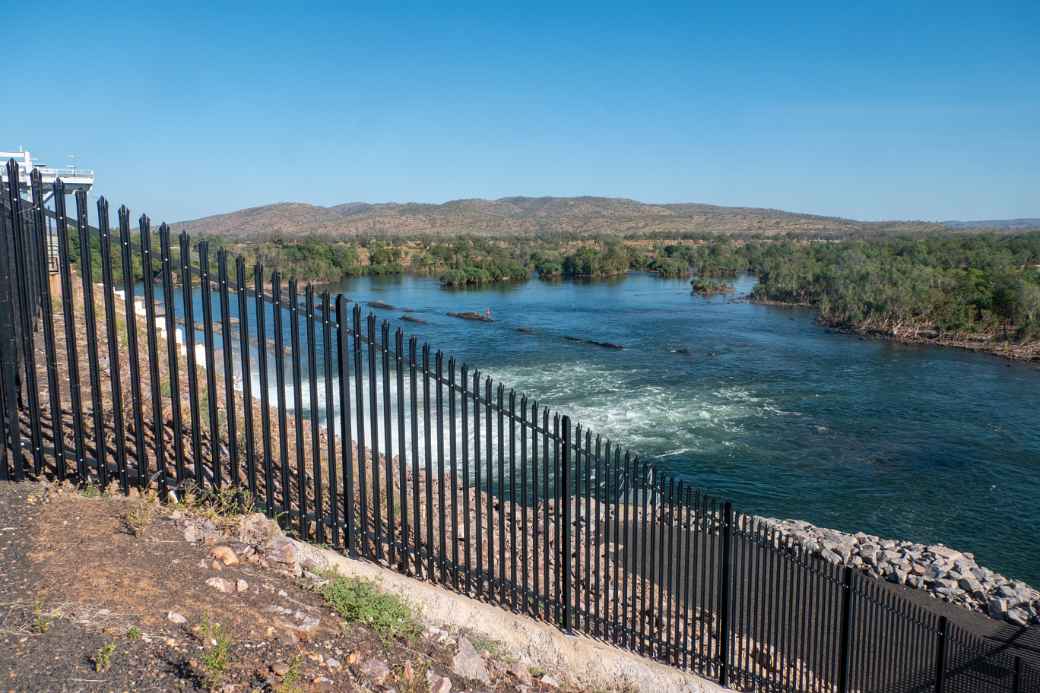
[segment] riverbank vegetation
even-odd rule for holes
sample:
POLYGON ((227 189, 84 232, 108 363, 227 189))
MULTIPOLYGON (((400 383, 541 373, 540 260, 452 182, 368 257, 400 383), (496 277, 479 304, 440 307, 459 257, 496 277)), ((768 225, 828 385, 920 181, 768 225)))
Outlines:
POLYGON ((693 293, 713 296, 730 284, 726 280, 746 272, 759 277, 750 299, 755 301, 815 307, 822 323, 841 329, 885 335, 906 341, 931 341, 963 345, 1001 342, 1005 351, 1033 345, 1040 354, 1040 232, 1015 235, 990 234, 902 237, 887 236, 866 240, 816 240, 763 238, 725 239, 708 236, 671 239, 576 239, 541 237, 510 240, 473 238, 397 241, 359 239, 340 242, 315 239, 228 244, 229 249, 283 272, 319 282, 366 274, 414 273, 438 278, 445 287, 467 287, 539 278, 543 280, 594 279, 619 276, 629 271, 645 271, 671 278, 695 278, 693 293))
POLYGON ((760 278, 751 296, 756 299, 816 307, 825 324, 866 332, 875 332, 906 339, 931 338, 942 340, 998 340, 1022 343, 1035 342, 1040 336, 1040 234, 1017 237, 986 236, 905 240, 894 239, 880 242, 852 241, 836 243, 784 243, 765 245, 746 251, 750 270, 760 278))

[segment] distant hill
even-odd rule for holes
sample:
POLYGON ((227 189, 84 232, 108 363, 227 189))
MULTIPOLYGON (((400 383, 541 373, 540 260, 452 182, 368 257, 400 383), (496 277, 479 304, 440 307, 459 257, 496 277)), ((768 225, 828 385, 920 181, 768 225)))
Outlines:
POLYGON ((942 222, 943 225, 954 229, 963 229, 967 230, 976 229, 1002 230, 1007 231, 1032 230, 1040 229, 1040 218, 1020 218, 1018 219, 988 220, 970 221, 948 221, 942 222))
POLYGON ((464 234, 492 237, 510 237, 544 235, 586 236, 597 235, 644 236, 704 233, 735 235, 794 235, 810 237, 844 237, 884 233, 942 231, 941 224, 914 221, 868 222, 759 208, 727 207, 696 203, 650 204, 622 198, 586 197, 511 197, 494 200, 464 199, 439 204, 354 202, 328 207, 297 203, 278 203, 173 224, 175 231, 185 230, 194 235, 214 235, 241 240, 299 236, 372 237, 452 236, 464 234))

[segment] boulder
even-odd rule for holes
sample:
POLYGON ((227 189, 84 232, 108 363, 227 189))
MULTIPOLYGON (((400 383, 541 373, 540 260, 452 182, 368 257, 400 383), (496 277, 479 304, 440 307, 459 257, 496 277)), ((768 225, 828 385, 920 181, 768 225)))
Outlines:
POLYGON ((373 657, 366 660, 360 667, 360 672, 376 684, 381 686, 387 680, 391 672, 385 660, 375 657, 373 657))
POLYGON ((206 580, 207 585, 220 592, 226 594, 231 594, 236 592, 236 586, 230 581, 220 577, 213 577, 206 580))
POLYGON ((292 540, 283 536, 279 536, 270 541, 264 548, 263 552, 267 560, 272 563, 277 564, 291 572, 295 572, 298 567, 298 554, 296 546, 292 540))
POLYGON ((988 599, 987 607, 989 615, 993 618, 1003 620, 1007 615, 1009 607, 1007 599, 996 597, 988 599))
POLYGON ((210 550, 209 555, 216 560, 220 561, 224 566, 231 566, 239 564, 239 558, 233 549, 226 545, 215 545, 210 550))
POLYGON ((240 518, 238 526, 238 538, 240 542, 255 546, 263 545, 275 536, 281 535, 281 531, 274 522, 270 520, 262 513, 251 513, 240 518))
POLYGON ((1025 609, 1019 608, 1012 608, 1007 611, 1006 618, 1007 621, 1015 625, 1022 627, 1028 626, 1030 621, 1029 613, 1025 609))
POLYGON ((469 679, 477 680, 485 684, 489 684, 491 680, 490 674, 483 659, 466 637, 459 637, 458 650, 452 661, 452 671, 459 676, 469 679))

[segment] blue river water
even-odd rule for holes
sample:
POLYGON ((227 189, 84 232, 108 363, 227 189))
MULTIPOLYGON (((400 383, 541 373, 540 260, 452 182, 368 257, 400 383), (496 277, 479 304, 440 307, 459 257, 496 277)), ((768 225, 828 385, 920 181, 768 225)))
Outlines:
MULTIPOLYGON (((367 308, 449 354, 577 420, 715 495, 729 498, 743 511, 775 517, 798 518, 837 529, 946 545, 974 553, 981 564, 1040 585, 1040 557, 1036 545, 1040 527, 1040 367, 953 349, 903 345, 834 333, 816 324, 812 310, 762 306, 720 297, 708 299, 691 295, 688 282, 635 274, 616 281, 583 283, 538 281, 474 290, 444 290, 433 278, 356 278, 330 288, 360 302, 380 301, 396 308, 367 308), (491 311, 494 322, 473 322, 446 316, 447 311, 491 311), (621 344, 621 351, 567 340, 566 336, 621 344), (399 322, 405 310, 427 324, 399 322)), ((738 295, 751 289, 754 279, 746 276, 737 282, 738 295)))

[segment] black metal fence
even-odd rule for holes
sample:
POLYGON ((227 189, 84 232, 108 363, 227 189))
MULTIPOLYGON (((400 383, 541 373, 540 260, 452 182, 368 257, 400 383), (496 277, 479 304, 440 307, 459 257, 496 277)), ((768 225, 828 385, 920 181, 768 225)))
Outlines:
POLYGON ((1007 691, 1040 691, 1040 673, 1004 651, 1004 645, 975 638, 850 568, 834 567, 789 542, 764 522, 673 478, 656 473, 652 464, 549 409, 362 312, 360 306, 288 280, 181 235, 175 245, 166 224, 154 236, 147 216, 132 230, 129 210, 119 208, 114 229, 106 201, 97 201, 97 227, 89 225, 86 195, 79 192, 70 218, 61 181, 53 186, 53 210, 47 208, 39 174, 31 177, 32 201, 20 200, 16 165, 6 167, 0 250, 0 411, 4 441, 0 478, 53 477, 104 486, 156 488, 163 497, 189 490, 234 489, 303 537, 445 587, 690 670, 737 689, 760 691, 1007 691), (49 275, 48 248, 58 246, 57 276, 49 275))

